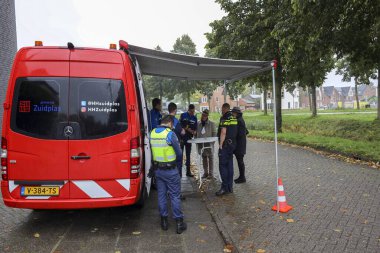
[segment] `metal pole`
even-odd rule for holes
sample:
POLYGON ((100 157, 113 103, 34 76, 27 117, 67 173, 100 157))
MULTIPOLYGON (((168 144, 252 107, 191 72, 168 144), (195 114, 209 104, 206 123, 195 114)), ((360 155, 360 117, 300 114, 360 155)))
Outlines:
POLYGON ((276 188, 277 200, 276 198, 277 206, 277 215, 279 212, 279 204, 278 197, 279 199, 278 190, 278 182, 279 176, 278 159, 278 155, 277 136, 277 123, 276 118, 277 114, 276 107, 276 93, 275 74, 275 70, 277 66, 277 62, 273 60, 272 65, 272 70, 273 90, 273 99, 272 97, 273 103, 274 120, 275 136, 275 154, 276 174, 276 188))
POLYGON ((228 102, 226 101, 227 91, 227 87, 225 79, 224 82, 223 86, 224 88, 223 89, 224 93, 223 91, 224 95, 224 103, 228 102))

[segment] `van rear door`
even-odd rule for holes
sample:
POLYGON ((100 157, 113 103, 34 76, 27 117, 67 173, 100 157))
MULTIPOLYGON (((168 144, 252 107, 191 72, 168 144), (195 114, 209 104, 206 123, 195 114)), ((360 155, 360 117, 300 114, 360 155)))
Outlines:
POLYGON ((70 59, 70 74, 69 123, 72 127, 73 133, 69 141, 69 162, 70 198, 100 198, 119 197, 128 195, 130 188, 130 137, 127 116, 126 86, 123 80, 123 62, 119 52, 108 52, 93 50, 73 50, 70 59))
POLYGON ((8 154, 9 164, 8 169, 10 190, 12 197, 17 198, 37 199, 60 198, 69 198, 69 188, 67 184, 68 176, 68 140, 64 133, 64 129, 68 121, 68 99, 69 77, 69 50, 55 50, 56 59, 49 58, 52 52, 30 49, 21 52, 20 61, 15 63, 15 86, 11 92, 12 100, 12 106, 10 120, 10 130, 6 130, 6 137, 8 141, 8 154), (59 186, 60 190, 58 196, 40 196, 49 193, 38 192, 44 189, 38 186, 59 186), (36 186, 32 192, 25 192, 25 186, 36 186), (34 195, 24 196, 29 193, 34 195))

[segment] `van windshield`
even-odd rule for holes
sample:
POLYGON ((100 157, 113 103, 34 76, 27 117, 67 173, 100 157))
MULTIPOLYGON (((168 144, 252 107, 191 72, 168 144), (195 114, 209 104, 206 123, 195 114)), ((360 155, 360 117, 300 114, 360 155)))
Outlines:
POLYGON ((123 132, 127 130, 127 118, 126 101, 123 82, 119 80, 87 78, 54 78, 41 77, 37 78, 21 78, 17 79, 14 93, 14 97, 12 105, 11 128, 13 131, 30 136, 43 139, 96 139, 111 136, 123 132), (64 129, 68 126, 72 126, 74 133, 70 136, 65 136, 64 129))

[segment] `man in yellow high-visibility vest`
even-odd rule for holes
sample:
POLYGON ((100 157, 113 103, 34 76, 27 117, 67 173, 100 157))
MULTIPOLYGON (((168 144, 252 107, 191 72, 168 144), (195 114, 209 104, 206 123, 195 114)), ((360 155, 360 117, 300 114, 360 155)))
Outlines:
POLYGON ((183 220, 183 213, 181 209, 181 202, 180 198, 181 188, 181 181, 178 169, 176 168, 177 160, 182 158, 182 152, 176 134, 172 131, 173 125, 173 115, 167 115, 162 118, 161 123, 158 127, 152 130, 150 137, 150 141, 153 157, 155 172, 158 195, 158 204, 161 217, 161 227, 164 231, 168 229, 168 219, 167 196, 168 194, 170 198, 173 215, 176 221, 176 232, 179 234, 186 230, 187 227, 183 220))

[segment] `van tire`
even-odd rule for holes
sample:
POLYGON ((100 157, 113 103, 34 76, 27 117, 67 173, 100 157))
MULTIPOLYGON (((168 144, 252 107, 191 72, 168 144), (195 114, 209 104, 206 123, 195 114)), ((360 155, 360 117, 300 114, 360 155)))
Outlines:
POLYGON ((135 206, 138 208, 143 208, 145 204, 145 200, 147 199, 147 190, 145 184, 144 185, 142 191, 140 195, 140 197, 138 201, 136 202, 135 206))

